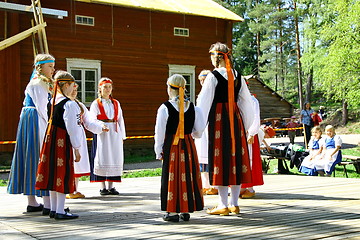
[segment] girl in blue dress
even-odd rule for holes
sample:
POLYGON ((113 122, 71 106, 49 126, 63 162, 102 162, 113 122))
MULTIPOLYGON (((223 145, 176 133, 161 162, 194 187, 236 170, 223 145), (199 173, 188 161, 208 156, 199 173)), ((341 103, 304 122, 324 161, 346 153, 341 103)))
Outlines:
POLYGON ((43 191, 35 190, 35 183, 40 151, 45 133, 48 119, 47 110, 48 98, 52 91, 53 85, 52 75, 54 74, 55 58, 48 54, 39 54, 35 57, 34 64, 35 68, 30 80, 25 90, 25 96, 18 126, 15 149, 13 156, 11 169, 7 191, 11 194, 23 194, 27 196, 28 201, 27 212, 35 212, 42 211, 43 215, 48 215, 50 211, 50 201, 48 191, 43 191), (43 197, 44 205, 38 203, 35 196, 43 197))

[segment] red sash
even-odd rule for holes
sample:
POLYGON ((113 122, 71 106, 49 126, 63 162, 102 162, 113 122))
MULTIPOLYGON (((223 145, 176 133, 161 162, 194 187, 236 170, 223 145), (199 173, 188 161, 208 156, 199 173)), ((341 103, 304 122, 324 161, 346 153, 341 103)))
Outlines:
MULTIPOLYGON (((97 117, 98 120, 109 120, 105 112, 104 107, 100 98, 97 98, 97 102, 99 107, 100 113, 97 117)), ((117 127, 118 111, 118 107, 117 100, 116 100, 111 97, 110 98, 113 104, 114 108, 114 118, 112 119, 116 124, 116 133, 117 131, 117 127)))

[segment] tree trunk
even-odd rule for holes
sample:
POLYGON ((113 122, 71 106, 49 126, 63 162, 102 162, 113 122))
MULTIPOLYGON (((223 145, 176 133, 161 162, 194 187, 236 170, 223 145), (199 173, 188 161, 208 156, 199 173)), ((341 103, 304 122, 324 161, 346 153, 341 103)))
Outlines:
POLYGON ((301 60, 300 62, 301 55, 300 48, 299 31, 297 11, 296 0, 294 0, 295 22, 296 43, 297 62, 298 68, 297 67, 298 86, 299 102, 301 110, 302 109, 304 105, 303 104, 303 94, 302 83, 302 79, 301 60))
POLYGON ((342 101, 342 124, 343 126, 347 124, 348 118, 348 105, 346 100, 344 98, 342 101))

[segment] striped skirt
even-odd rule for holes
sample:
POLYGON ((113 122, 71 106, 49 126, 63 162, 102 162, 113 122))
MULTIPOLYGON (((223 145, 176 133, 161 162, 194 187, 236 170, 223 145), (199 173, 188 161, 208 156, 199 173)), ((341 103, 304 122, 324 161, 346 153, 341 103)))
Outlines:
POLYGON ((8 193, 13 194, 18 194, 42 196, 49 196, 49 191, 40 191, 35 189, 36 175, 38 166, 40 151, 39 136, 38 115, 36 109, 33 107, 24 107, 21 113, 17 131, 16 142, 9 179, 9 183, 7 189, 8 193))
POLYGON ((242 183, 252 183, 251 174, 250 161, 247 143, 246 133, 238 107, 234 105, 234 117, 235 149, 235 153, 233 156, 231 149, 231 140, 229 116, 227 103, 216 103, 212 108, 209 114, 208 137, 209 135, 209 156, 208 154, 209 162, 209 172, 210 184, 214 186, 220 186, 239 185, 242 183))
POLYGON ((203 210, 204 205, 202 191, 201 177, 197 155, 193 139, 189 133, 184 139, 180 139, 178 145, 172 145, 173 136, 166 138, 163 149, 164 154, 161 183, 161 210, 163 211, 170 212, 185 213, 203 210))

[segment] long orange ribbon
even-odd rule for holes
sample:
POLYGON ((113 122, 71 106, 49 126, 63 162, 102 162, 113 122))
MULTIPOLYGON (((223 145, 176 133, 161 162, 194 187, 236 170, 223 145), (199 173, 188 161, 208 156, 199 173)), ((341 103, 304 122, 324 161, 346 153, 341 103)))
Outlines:
POLYGON ((229 55, 230 52, 225 53, 220 51, 211 51, 211 53, 219 54, 224 56, 224 59, 226 64, 226 68, 228 79, 228 97, 229 117, 230 124, 231 142, 231 147, 232 155, 235 155, 235 140, 234 119, 234 105, 235 101, 234 90, 234 77, 231 66, 231 63, 228 55, 229 55))
POLYGON ((177 86, 170 84, 169 85, 171 86, 179 89, 179 121, 177 130, 172 145, 178 145, 179 139, 184 139, 184 87, 177 86))

